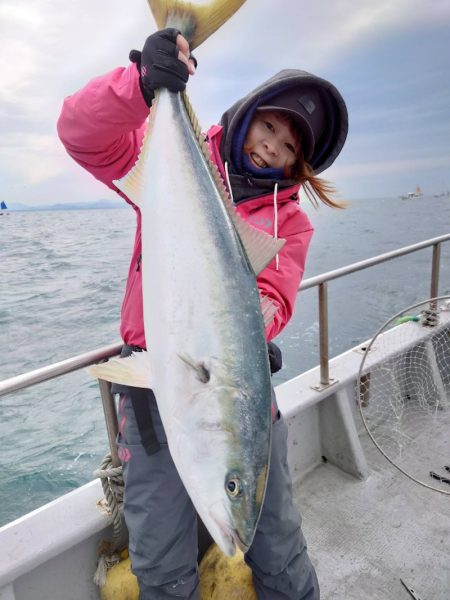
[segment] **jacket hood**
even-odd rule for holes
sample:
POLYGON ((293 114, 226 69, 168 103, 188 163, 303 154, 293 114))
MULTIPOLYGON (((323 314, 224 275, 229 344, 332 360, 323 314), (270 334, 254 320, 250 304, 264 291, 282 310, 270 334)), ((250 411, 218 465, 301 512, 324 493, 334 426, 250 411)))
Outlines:
MULTIPOLYGON (((345 103, 341 95, 334 85, 323 79, 305 71, 291 69, 287 69, 279 72, 232 105, 222 116, 220 123, 224 129, 224 134, 220 150, 223 161, 232 164, 232 148, 234 136, 243 128, 244 120, 248 123, 248 112, 253 113, 258 106, 270 104, 270 99, 288 90, 292 90, 296 93, 301 94, 306 90, 312 90, 323 99, 323 114, 326 121, 323 134, 316 142, 309 163, 317 175, 330 166, 338 156, 346 140, 348 129, 348 115, 345 103)), ((267 187, 268 181, 273 185, 273 180, 266 180, 246 177, 258 187, 267 187)), ((294 184, 293 180, 283 180, 279 183, 285 186, 294 184)))

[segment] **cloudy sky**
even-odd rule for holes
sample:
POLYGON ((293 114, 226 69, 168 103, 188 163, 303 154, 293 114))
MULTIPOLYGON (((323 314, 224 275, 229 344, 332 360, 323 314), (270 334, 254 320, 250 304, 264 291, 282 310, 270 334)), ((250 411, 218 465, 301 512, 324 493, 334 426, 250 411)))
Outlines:
MULTIPOLYGON (((399 196, 420 186, 427 195, 450 190, 450 0, 317 0, 308 3, 301 0, 248 0, 226 25, 195 51, 200 66, 188 87, 192 102, 205 129, 235 100, 282 68, 302 68, 330 80, 338 87, 348 104, 350 124, 348 141, 336 163, 326 173, 346 198, 399 196)), ((130 48, 140 49, 146 37, 156 29, 145 0, 80 0, 63 3, 59 0, 0 0, 0 54, 2 58, 0 90, 0 198, 10 203, 43 204, 111 198, 115 195, 88 175, 67 156, 56 135, 55 125, 64 97, 74 92, 91 78, 126 62, 130 48)))

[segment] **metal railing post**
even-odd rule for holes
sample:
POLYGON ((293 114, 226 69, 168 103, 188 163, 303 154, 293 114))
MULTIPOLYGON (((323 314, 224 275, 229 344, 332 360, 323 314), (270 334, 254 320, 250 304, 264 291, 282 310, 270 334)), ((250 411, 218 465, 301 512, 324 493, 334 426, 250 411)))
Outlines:
POLYGON ((431 283, 430 294, 430 298, 434 298, 438 297, 439 293, 439 275, 440 265, 441 243, 437 243, 433 245, 432 264, 431 283))
POLYGON ((104 380, 99 379, 98 381, 101 395, 109 444, 111 455, 111 460, 113 467, 118 467, 121 463, 118 456, 116 443, 116 439, 118 432, 118 421, 116 408, 114 398, 111 392, 111 384, 104 380))
POLYGON ((318 288, 319 308, 319 337, 320 359, 320 384, 324 386, 328 386, 330 382, 329 375, 329 348, 328 325, 328 305, 327 282, 319 284, 318 288))

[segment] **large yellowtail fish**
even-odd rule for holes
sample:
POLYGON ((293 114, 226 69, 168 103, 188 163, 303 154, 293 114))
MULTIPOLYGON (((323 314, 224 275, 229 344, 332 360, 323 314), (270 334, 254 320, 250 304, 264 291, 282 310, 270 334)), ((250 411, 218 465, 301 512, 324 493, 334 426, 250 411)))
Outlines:
MULTIPOLYGON (((264 498, 271 443, 271 386, 263 317, 255 275, 262 270, 281 248, 284 240, 276 240, 248 225, 238 217, 215 167, 211 163, 200 129, 186 96, 161 89, 153 102, 147 130, 139 158, 133 169, 115 184, 140 208, 142 216, 142 277, 145 333, 148 351, 92 367, 90 372, 99 378, 154 390, 172 457, 182 480, 203 522, 218 545, 228 555, 234 554, 236 544, 245 552, 251 545, 264 498)), ((232 15, 245 0, 218 0, 197 6, 193 2, 148 0, 159 28, 169 26, 179 29, 193 49, 232 15)))

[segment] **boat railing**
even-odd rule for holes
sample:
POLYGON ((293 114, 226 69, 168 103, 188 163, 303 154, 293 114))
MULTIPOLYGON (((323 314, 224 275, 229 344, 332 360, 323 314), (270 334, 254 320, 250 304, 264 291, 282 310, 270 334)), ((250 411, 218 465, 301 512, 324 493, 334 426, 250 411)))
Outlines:
POLYGON ((433 248, 431 263, 430 286, 430 298, 437 298, 439 294, 439 278, 440 266, 441 244, 450 240, 450 233, 433 238, 367 259, 304 280, 300 286, 299 292, 314 287, 318 287, 319 326, 320 382, 316 389, 320 390, 329 386, 332 382, 329 375, 329 346, 328 323, 328 283, 333 280, 359 271, 429 247, 433 248))
MULTIPOLYGON (((321 390, 332 384, 329 373, 328 300, 328 283, 333 280, 382 263, 431 247, 433 248, 431 264, 430 285, 430 298, 435 298, 439 296, 439 277, 441 244, 450 241, 450 233, 433 238, 342 267, 304 280, 298 290, 303 291, 314 287, 318 287, 319 333, 320 376, 320 381, 315 389, 321 390)), ((16 376, 0 381, 0 397, 7 394, 35 385, 86 367, 105 360, 120 353, 121 343, 110 345, 16 376)), ((99 380, 100 389, 113 466, 117 466, 121 463, 118 458, 115 441, 118 429, 116 409, 109 382, 99 380)))

